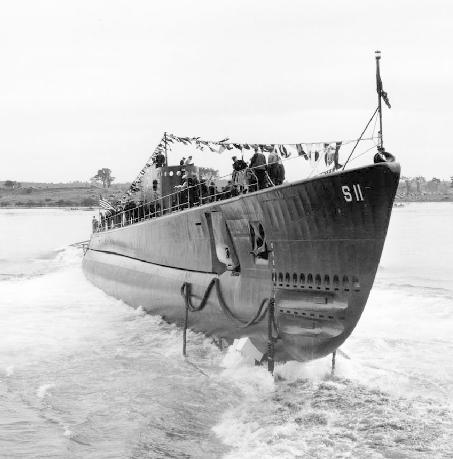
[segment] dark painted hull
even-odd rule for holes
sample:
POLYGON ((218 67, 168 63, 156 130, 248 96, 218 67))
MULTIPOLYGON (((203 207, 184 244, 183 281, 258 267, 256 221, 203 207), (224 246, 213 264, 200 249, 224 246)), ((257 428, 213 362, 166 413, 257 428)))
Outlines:
MULTIPOLYGON (((254 316, 262 300, 271 297, 274 279, 276 286, 276 317, 280 335, 275 346, 275 360, 309 360, 326 355, 342 344, 355 327, 365 306, 381 256, 399 178, 399 164, 383 163, 280 186, 163 216, 120 228, 93 234, 82 264, 87 278, 103 290, 135 307, 141 306, 148 312, 161 315, 167 321, 183 324, 185 305, 180 290, 184 282, 190 283, 193 303, 198 304, 212 279, 217 277, 224 301, 233 313, 245 320, 254 316), (260 223, 264 231, 264 239, 269 249, 267 260, 253 253, 253 240, 250 227, 257 228, 260 223)), ((267 324, 266 320, 248 328, 241 328, 224 313, 213 290, 204 309, 189 315, 190 329, 230 340, 247 335, 262 352, 266 352, 267 324)))

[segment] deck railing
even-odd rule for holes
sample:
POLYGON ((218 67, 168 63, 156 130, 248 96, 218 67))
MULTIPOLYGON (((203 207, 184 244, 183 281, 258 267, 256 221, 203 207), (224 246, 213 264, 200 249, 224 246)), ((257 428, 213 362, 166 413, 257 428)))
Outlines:
MULTIPOLYGON (((252 168, 248 168, 235 174, 221 177, 223 179, 233 177, 230 189, 218 192, 216 186, 212 194, 212 186, 200 183, 183 188, 174 192, 151 201, 147 201, 130 209, 120 211, 108 216, 101 216, 100 221, 93 224, 93 232, 100 232, 120 228, 158 217, 194 207, 198 207, 210 203, 220 201, 239 195, 253 192, 259 189, 258 178, 253 169, 261 166, 252 168), (206 186, 208 193, 202 191, 206 186)), ((266 170, 266 178, 267 186, 274 186, 274 185, 266 170)))

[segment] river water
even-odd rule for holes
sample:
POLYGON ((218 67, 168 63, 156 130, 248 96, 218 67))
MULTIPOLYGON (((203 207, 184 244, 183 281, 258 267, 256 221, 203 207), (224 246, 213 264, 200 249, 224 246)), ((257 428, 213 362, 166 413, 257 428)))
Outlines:
POLYGON ((188 333, 188 360, 181 358, 182 331, 140 310, 135 310, 97 290, 82 276, 81 250, 67 245, 88 238, 92 212, 44 209, 0 211, 0 457, 9 458, 292 458, 296 457, 411 458, 453 457, 453 205, 449 203, 415 203, 395 209, 377 278, 361 321, 338 355, 336 377, 330 377, 330 358, 322 359, 308 364, 292 363, 277 366, 275 380, 263 369, 232 360, 225 365, 225 354, 200 334, 188 333))

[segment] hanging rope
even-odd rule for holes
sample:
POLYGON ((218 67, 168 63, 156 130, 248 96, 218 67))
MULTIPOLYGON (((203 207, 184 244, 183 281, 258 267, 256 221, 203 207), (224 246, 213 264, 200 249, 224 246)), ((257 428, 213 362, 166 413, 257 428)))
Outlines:
POLYGON ((216 282, 217 278, 213 278, 210 282, 206 290, 200 303, 197 307, 193 306, 191 299, 191 284, 187 282, 184 282, 181 288, 181 294, 185 300, 186 309, 191 312, 197 312, 202 310, 205 306, 209 297, 209 295, 213 287, 216 282))
POLYGON ((273 241, 270 241, 270 247, 271 261, 272 265, 271 268, 272 276, 271 274, 272 282, 272 293, 268 308, 268 341, 267 346, 268 350, 267 354, 268 370, 273 375, 274 367, 274 343, 279 336, 279 332, 275 320, 275 304, 277 284, 277 276, 275 260, 275 254, 274 245, 273 241), (274 328, 277 332, 277 336, 275 339, 272 332, 274 328))
POLYGON ((188 282, 184 282, 181 288, 181 294, 184 298, 187 312, 198 312, 204 309, 214 284, 216 287, 217 298, 221 308, 226 316, 230 319, 236 322, 239 328, 246 328, 262 321, 267 311, 266 304, 269 300, 266 298, 262 300, 255 315, 249 320, 244 320, 234 314, 224 300, 220 287, 220 283, 218 278, 213 278, 210 282, 203 296, 202 300, 198 306, 193 306, 191 299, 191 284, 188 282))
POLYGON ((268 298, 263 299, 255 315, 250 320, 246 321, 243 320, 234 314, 224 301, 222 293, 221 294, 219 279, 216 279, 216 288, 218 300, 221 307, 225 315, 233 321, 234 321, 239 328, 246 328, 256 324, 263 320, 266 314, 267 308, 263 308, 268 301, 268 298))
POLYGON ((351 157, 362 138, 368 128, 375 116, 378 111, 379 107, 377 107, 366 125, 360 136, 357 140, 355 145, 354 146, 345 163, 343 166, 342 170, 344 170, 351 157))
MULTIPOLYGON (((198 306, 193 306, 191 298, 191 284, 185 281, 181 287, 181 295, 183 296, 185 303, 185 316, 183 334, 183 355, 186 356, 186 347, 187 335, 189 312, 198 312, 203 310, 207 303, 210 294, 214 285, 216 286, 217 299, 222 310, 229 319, 235 322, 238 328, 246 328, 257 324, 263 320, 269 308, 270 300, 267 298, 263 299, 260 304, 255 315, 249 320, 244 320, 233 313, 224 300, 220 287, 220 282, 218 278, 213 278, 206 289, 202 299, 198 306)), ((272 323, 274 328, 278 331, 273 314, 272 315, 272 323)))
POLYGON ((274 343, 279 337, 279 332, 275 317, 276 288, 277 289, 276 279, 277 281, 275 262, 274 247, 273 242, 270 242, 270 248, 272 267, 272 293, 270 298, 264 298, 261 302, 254 316, 247 320, 242 319, 232 312, 224 300, 220 287, 220 282, 219 278, 215 277, 209 283, 198 306, 193 305, 191 297, 191 283, 187 282, 183 283, 180 290, 185 303, 185 315, 183 335, 183 355, 186 356, 186 346, 189 312, 197 312, 202 311, 205 307, 212 290, 215 284, 218 302, 224 314, 231 320, 235 322, 238 328, 246 328, 259 323, 267 316, 268 320, 267 328, 268 332, 267 355, 268 369, 272 374, 274 370, 274 343), (275 329, 277 336, 273 337, 275 329))

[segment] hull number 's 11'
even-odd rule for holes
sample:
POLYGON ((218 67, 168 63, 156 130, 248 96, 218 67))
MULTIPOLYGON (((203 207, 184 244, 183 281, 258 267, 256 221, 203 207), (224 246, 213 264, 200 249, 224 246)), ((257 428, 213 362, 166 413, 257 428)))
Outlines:
POLYGON ((361 188, 359 184, 353 184, 352 187, 352 191, 350 186, 344 185, 342 186, 342 190, 344 198, 346 202, 359 201, 364 201, 364 200, 361 188))

